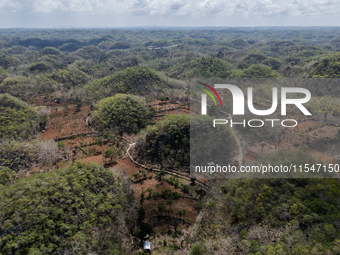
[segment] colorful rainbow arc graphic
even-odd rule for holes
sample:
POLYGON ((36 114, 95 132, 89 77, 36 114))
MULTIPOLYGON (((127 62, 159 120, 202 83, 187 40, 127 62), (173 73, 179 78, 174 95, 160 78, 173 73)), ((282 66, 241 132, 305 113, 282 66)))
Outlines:
MULTIPOLYGON (((207 84, 199 82, 198 83, 205 86, 214 92, 214 93, 218 98, 221 105, 221 106, 223 105, 220 97, 216 90, 211 86, 207 84)), ((206 93, 210 95, 210 96, 213 100, 215 104, 216 107, 217 105, 217 104, 215 99, 211 93, 211 92, 205 89, 201 89, 203 88, 200 89, 206 92, 206 93)))

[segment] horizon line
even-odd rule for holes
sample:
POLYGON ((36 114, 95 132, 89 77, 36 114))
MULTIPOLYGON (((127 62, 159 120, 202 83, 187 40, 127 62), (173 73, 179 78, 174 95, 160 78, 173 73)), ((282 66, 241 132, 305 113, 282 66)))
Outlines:
POLYGON ((159 25, 146 25, 144 26, 81 26, 59 27, 6 27, 0 27, 0 30, 11 29, 120 29, 149 28, 190 28, 188 29, 196 28, 194 29, 201 28, 326 28, 340 28, 340 25, 336 26, 324 25, 278 25, 269 26, 271 25, 261 26, 242 26, 244 25, 236 26, 225 26, 221 25, 207 26, 181 26, 159 25))

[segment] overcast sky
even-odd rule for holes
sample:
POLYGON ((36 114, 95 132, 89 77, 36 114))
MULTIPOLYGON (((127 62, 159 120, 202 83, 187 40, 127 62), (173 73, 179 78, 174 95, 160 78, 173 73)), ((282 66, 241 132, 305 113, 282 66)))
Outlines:
POLYGON ((62 0, 0 0, 0 28, 25 27, 54 28, 91 27, 114 27, 137 26, 340 26, 340 0, 181 0, 62 0))

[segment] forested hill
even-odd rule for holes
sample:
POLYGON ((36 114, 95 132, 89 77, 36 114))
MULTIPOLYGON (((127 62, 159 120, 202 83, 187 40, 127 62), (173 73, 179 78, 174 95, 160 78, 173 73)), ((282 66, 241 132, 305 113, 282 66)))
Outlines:
MULTIPOLYGON (((209 165, 219 164, 218 153, 223 153, 223 162, 232 167, 271 164, 306 166, 312 169, 313 164, 330 165, 338 177, 340 142, 340 104, 337 80, 340 76, 340 27, 233 27, 165 28, 151 27, 147 28, 82 29, 0 29, 0 255, 81 254, 143 254, 142 241, 149 234, 153 254, 240 254, 245 255, 319 254, 340 255, 340 182, 337 178, 292 179, 233 179, 218 175, 190 175, 190 159, 209 165), (270 109, 273 87, 283 86, 287 78, 297 81, 314 78, 317 82, 311 84, 312 99, 305 105, 313 116, 299 115, 291 108, 286 117, 299 121, 297 128, 272 127, 256 128, 240 125, 233 127, 222 125, 215 129, 211 128, 212 118, 230 115, 209 97, 208 116, 200 116, 200 109, 189 103, 199 95, 190 90, 191 85, 208 80, 210 84, 236 78, 274 78, 253 87, 255 109, 270 109), (190 147, 193 141, 199 145, 190 147)), ((225 93, 222 107, 230 107, 233 101, 225 93)), ((277 110, 272 120, 282 119, 277 110)), ((247 111, 244 116, 236 117, 250 118, 251 114, 247 111)), ((254 122, 263 120, 257 117, 254 122)))

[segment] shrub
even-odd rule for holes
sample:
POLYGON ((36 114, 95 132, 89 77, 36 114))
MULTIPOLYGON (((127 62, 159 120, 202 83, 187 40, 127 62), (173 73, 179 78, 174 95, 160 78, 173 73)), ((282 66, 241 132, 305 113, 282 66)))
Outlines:
POLYGON ((111 97, 101 100, 95 107, 96 110, 91 114, 90 119, 91 124, 101 130, 112 130, 116 133, 121 135, 124 133, 137 133, 141 129, 145 127, 151 120, 153 114, 144 104, 142 100, 137 97, 130 95, 118 94, 113 97, 111 97))
POLYGON ((0 94, 0 136, 2 139, 7 138, 23 138, 25 139, 30 138, 40 129, 39 120, 36 111, 32 108, 25 102, 21 101, 21 100, 7 94, 0 94))
POLYGON ((190 120, 188 115, 169 115, 160 121, 159 121, 153 126, 148 126, 139 136, 136 145, 133 149, 134 156, 140 160, 150 162, 153 164, 158 164, 163 166, 168 165, 172 165, 176 162, 179 162, 181 167, 187 167, 189 164, 189 156, 190 142, 189 138, 190 120))
POLYGON ((190 251, 190 253, 188 254, 193 255, 201 255, 206 254, 206 249, 199 243, 194 243, 191 248, 190 251))
POLYGON ((127 183, 121 180, 117 182, 112 172, 95 164, 74 163, 66 169, 56 170, 50 173, 37 174, 29 178, 23 178, 4 189, 0 190, 0 233, 0 253, 5 254, 86 254, 90 251, 97 254, 122 254, 121 244, 124 238, 129 235, 128 228, 131 228, 136 216, 136 205, 132 194, 127 187, 127 183))

